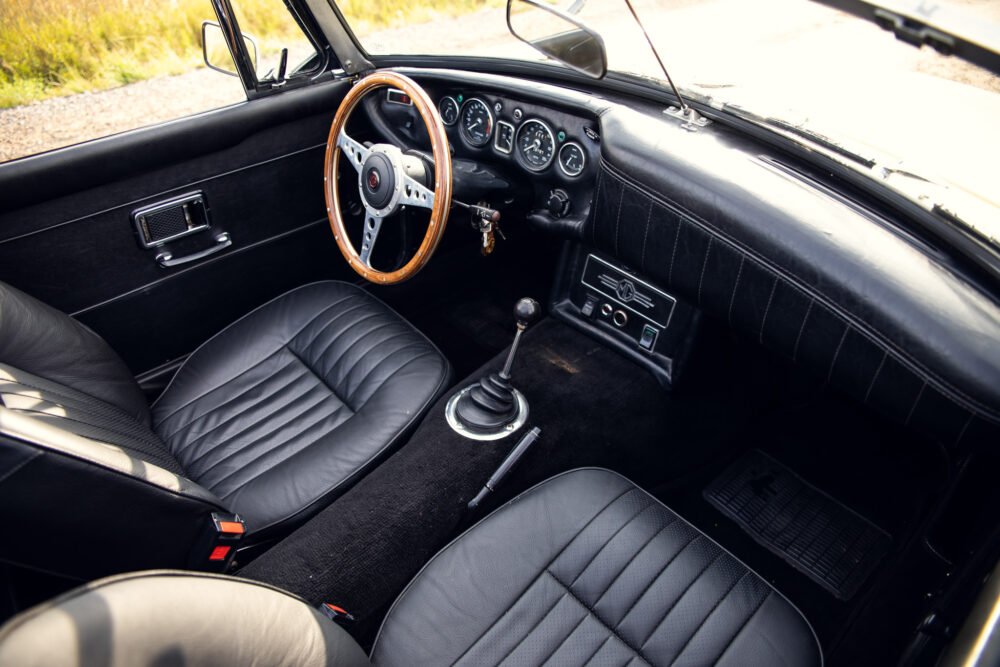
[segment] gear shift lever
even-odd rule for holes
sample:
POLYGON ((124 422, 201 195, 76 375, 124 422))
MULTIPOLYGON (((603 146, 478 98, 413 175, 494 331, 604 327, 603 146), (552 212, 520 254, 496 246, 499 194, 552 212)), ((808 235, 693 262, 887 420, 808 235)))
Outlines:
POLYGON ((446 417, 452 428, 461 434, 474 439, 485 440, 499 439, 519 428, 527 418, 528 406, 524 396, 511 385, 512 369, 523 331, 540 316, 541 308, 538 302, 530 298, 522 298, 516 303, 514 311, 517 330, 505 363, 501 371, 488 374, 479 381, 451 397, 446 408, 446 417))

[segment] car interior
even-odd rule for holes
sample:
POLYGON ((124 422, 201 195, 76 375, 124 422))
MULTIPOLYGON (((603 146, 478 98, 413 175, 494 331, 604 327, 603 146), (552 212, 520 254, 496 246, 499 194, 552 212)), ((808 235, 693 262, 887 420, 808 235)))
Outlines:
POLYGON ((1000 556, 996 470, 1000 437, 1000 300, 995 272, 926 224, 913 204, 872 188, 828 158, 707 107, 687 119, 663 112, 672 97, 561 67, 386 59, 349 73, 327 17, 310 1, 304 22, 329 62, 322 74, 231 107, 0 165, 0 602, 0 664, 812 664, 995 664, 1000 642, 982 628, 1000 591, 990 575, 1000 556))

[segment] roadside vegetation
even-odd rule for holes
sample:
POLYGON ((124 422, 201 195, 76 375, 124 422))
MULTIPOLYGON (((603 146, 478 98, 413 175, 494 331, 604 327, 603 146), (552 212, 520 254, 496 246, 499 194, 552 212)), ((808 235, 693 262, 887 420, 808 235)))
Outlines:
MULTIPOLYGON (((156 76, 181 73, 201 66, 201 21, 216 19, 209 0, 0 0, 0 109, 56 96, 107 89, 156 76)), ((347 0, 339 5, 360 36, 375 30, 404 26, 407 22, 428 20, 439 14, 451 16, 498 4, 499 0, 347 0)), ((281 0, 232 0, 242 27, 264 46, 277 43, 298 29, 281 0)))

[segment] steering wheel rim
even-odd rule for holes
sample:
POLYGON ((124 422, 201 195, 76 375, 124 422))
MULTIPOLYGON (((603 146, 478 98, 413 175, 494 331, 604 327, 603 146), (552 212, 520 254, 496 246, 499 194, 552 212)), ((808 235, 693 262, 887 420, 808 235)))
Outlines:
MULTIPOLYGON (((342 101, 332 122, 326 148, 324 167, 324 188, 328 218, 338 247, 352 269, 368 281, 379 284, 395 284, 410 279, 427 264, 443 237, 451 207, 452 183, 452 169, 449 142, 437 108, 423 89, 409 77, 389 71, 371 73, 357 81, 342 101), (409 96, 424 122, 431 140, 434 163, 434 187, 432 191, 410 177, 403 168, 401 150, 390 144, 378 144, 369 148, 349 137, 345 130, 347 122, 365 94, 381 88, 397 88, 409 96), (431 215, 426 234, 412 258, 400 268, 386 273, 370 266, 370 257, 383 220, 396 212, 401 205, 429 208, 431 215), (343 153, 348 153, 350 164, 358 173, 359 188, 366 211, 361 254, 356 250, 348 236, 341 211, 338 181, 340 159, 343 153), (385 157, 378 158, 385 167, 380 173, 385 173, 395 190, 384 208, 376 208, 365 196, 366 167, 375 152, 385 157)), ((377 188, 379 181, 378 172, 372 180, 377 188)))

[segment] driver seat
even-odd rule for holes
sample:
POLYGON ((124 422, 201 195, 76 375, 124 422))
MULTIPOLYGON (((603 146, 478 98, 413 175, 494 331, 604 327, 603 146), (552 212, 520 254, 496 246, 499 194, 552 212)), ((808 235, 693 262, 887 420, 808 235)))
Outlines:
POLYGON ((236 513, 246 524, 243 545, 263 542, 284 534, 342 494, 408 433, 449 382, 451 368, 438 349, 408 322, 363 289, 344 282, 319 282, 295 289, 259 307, 206 342, 186 360, 160 398, 150 407, 126 365, 99 336, 72 318, 0 282, 0 518, 11 538, 0 541, 0 560, 76 578, 88 578, 145 567, 212 567, 193 561, 215 517, 236 513))

